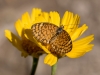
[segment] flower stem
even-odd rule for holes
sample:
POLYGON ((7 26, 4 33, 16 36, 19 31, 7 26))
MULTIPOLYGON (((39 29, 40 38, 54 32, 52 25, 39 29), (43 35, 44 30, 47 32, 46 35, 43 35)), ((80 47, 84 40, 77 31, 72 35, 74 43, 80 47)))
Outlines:
POLYGON ((38 63, 39 58, 33 58, 33 63, 31 73, 31 75, 35 75, 36 70, 38 63))
POLYGON ((51 69, 51 75, 55 75, 57 67, 57 63, 53 65, 51 69))

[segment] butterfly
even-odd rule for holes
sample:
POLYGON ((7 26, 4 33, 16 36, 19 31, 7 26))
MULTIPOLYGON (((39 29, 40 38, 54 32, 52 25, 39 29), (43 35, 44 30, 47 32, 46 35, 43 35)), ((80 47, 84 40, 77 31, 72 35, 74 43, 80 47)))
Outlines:
POLYGON ((45 22, 40 22, 42 23, 37 23, 31 26, 33 27, 31 27, 33 35, 36 40, 42 44, 46 46, 49 45, 49 46, 48 50, 55 55, 59 56, 59 57, 63 56, 67 53, 71 51, 72 47, 72 41, 69 34, 63 29, 64 27, 62 24, 59 28, 57 25, 51 23, 45 22))

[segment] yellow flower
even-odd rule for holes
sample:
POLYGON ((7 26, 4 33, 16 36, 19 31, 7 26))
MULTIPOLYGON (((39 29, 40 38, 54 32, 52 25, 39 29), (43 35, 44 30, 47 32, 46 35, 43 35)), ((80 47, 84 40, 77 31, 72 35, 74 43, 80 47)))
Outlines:
MULTIPOLYGON (((64 30, 70 35, 72 42, 72 50, 70 52, 66 53, 66 57, 67 56, 71 58, 77 58, 84 55, 85 53, 91 50, 94 45, 92 44, 88 44, 95 38, 93 36, 95 35, 90 35, 81 39, 77 40, 77 38, 78 38, 82 35, 85 30, 87 30, 88 26, 85 24, 84 24, 80 27, 78 27, 80 21, 80 17, 76 14, 77 15, 73 15, 73 13, 66 11, 62 19, 61 20, 60 22, 60 17, 58 13, 56 12, 50 12, 52 13, 51 17, 53 21, 51 22, 54 24, 59 26, 60 25, 64 25, 64 30)), ((52 54, 53 53, 48 53, 48 54, 45 58, 44 62, 47 64, 51 65, 51 66, 55 64, 57 61, 57 57, 52 54)))
MULTIPOLYGON (((39 16, 42 12, 41 9, 38 9, 36 8, 32 10, 32 13, 30 17, 28 13, 29 12, 27 12, 22 15, 22 19, 20 21, 20 19, 16 21, 15 26, 16 30, 18 34, 21 38, 22 39, 19 38, 9 30, 5 30, 5 35, 8 40, 19 50, 21 51, 21 55, 25 57, 29 55, 33 56, 34 57, 38 57, 43 53, 45 52, 41 49, 41 48, 37 46, 35 41, 33 42, 26 38, 25 35, 27 35, 25 32, 26 29, 30 28, 33 23, 34 25, 34 21, 36 24, 36 21, 35 21, 39 16)), ((38 20, 37 22, 39 22, 38 20)))
MULTIPOLYGON (((70 35, 72 43, 72 47, 71 51, 65 54, 65 56, 67 56, 71 58, 77 58, 83 56, 85 53, 90 51, 90 49, 91 51, 94 45, 89 43, 94 39, 94 35, 90 35, 81 39, 77 40, 88 28, 89 27, 85 24, 84 24, 80 27, 79 28, 80 18, 77 14, 75 16, 73 13, 66 11, 62 19, 61 19, 59 14, 57 12, 53 11, 49 12, 51 13, 47 13, 45 12, 41 13, 41 18, 37 18, 39 19, 36 21, 41 20, 40 22, 46 22, 54 24, 58 26, 59 28, 61 24, 62 25, 64 26, 64 30, 70 35)), ((34 42, 34 40, 36 41, 38 46, 42 48, 47 54, 44 60, 44 63, 50 65, 50 66, 54 65, 57 61, 58 58, 57 55, 55 55, 51 52, 50 51, 48 48, 48 47, 43 46, 42 44, 35 39, 34 38, 32 34, 28 35, 27 33, 26 37, 32 41, 34 42)), ((28 32, 27 30, 26 33, 28 32)))

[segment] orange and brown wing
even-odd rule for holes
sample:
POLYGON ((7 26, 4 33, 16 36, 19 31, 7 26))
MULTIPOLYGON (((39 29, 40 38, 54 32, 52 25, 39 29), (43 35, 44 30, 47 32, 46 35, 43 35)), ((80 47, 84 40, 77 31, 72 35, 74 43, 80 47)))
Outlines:
POLYGON ((34 36, 36 40, 37 40, 43 44, 45 45, 49 44, 50 40, 56 33, 56 30, 59 28, 55 25, 50 23, 36 23, 38 24, 34 24, 31 28, 32 28, 33 37, 34 36))
POLYGON ((54 40, 52 40, 50 41, 50 45, 49 49, 51 52, 59 57, 60 57, 66 54, 67 52, 71 51, 72 47, 72 42, 70 37, 68 33, 64 30, 58 35, 57 36, 54 40))

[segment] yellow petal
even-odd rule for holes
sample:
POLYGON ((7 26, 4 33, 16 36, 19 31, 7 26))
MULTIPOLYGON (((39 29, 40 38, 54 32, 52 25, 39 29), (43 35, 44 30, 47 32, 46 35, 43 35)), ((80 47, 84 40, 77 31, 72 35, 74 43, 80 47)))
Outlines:
POLYGON ((94 35, 90 35, 86 37, 81 39, 74 42, 73 43, 73 47, 81 46, 89 44, 94 38, 94 35))
POLYGON ((54 58, 53 58, 51 66, 55 64, 57 61, 57 57, 55 55, 54 58))
POLYGON ((30 29, 26 29, 25 32, 25 37, 33 42, 42 49, 47 53, 50 53, 50 51, 44 46, 40 43, 33 37, 32 32, 30 29))
POLYGON ((70 51, 73 52, 89 52, 91 49, 92 51, 92 49, 94 45, 92 44, 88 44, 90 45, 84 45, 73 47, 74 48, 70 51))
POLYGON ((31 29, 31 26, 37 23, 46 22, 48 22, 47 17, 48 17, 48 13, 44 12, 43 14, 42 12, 40 16, 36 16, 38 17, 34 19, 36 20, 34 21, 33 22, 31 25, 25 25, 24 28, 27 29, 31 29))
POLYGON ((57 61, 57 57, 51 54, 49 54, 45 57, 44 62, 44 63, 50 65, 50 66, 54 65, 57 61))
MULTIPOLYGON (((75 17, 71 17, 71 19, 68 26, 67 25, 66 31, 70 34, 72 32, 78 27, 79 23, 79 19, 80 19, 78 15, 73 16, 75 17)), ((66 25, 65 24, 65 26, 66 26, 66 25)))
POLYGON ((44 18, 47 23, 49 19, 49 14, 47 12, 43 12, 42 15, 44 18))
POLYGON ((87 52, 78 52, 80 53, 76 52, 70 52, 65 55, 68 56, 70 58, 77 58, 82 56, 87 52))
POLYGON ((72 41, 76 40, 77 38, 83 34, 83 32, 85 32, 87 30, 88 26, 87 27, 85 23, 83 26, 79 28, 73 33, 71 37, 72 41))
POLYGON ((22 51, 24 51, 21 45, 22 42, 21 41, 18 37, 17 39, 17 36, 16 36, 11 32, 9 30, 5 30, 5 35, 8 40, 19 50, 22 51))
POLYGON ((29 15, 27 11, 26 14, 25 12, 22 16, 22 22, 23 26, 27 26, 27 28, 30 28, 31 26, 31 20, 29 15))
POLYGON ((87 45, 79 47, 73 48, 70 52, 66 53, 66 57, 67 56, 71 58, 77 58, 83 56, 85 53, 90 51, 90 49, 91 51, 94 45, 92 44, 88 45, 87 45))
POLYGON ((37 23, 46 22, 48 21, 46 20, 42 15, 38 17, 33 23, 33 25, 37 23))
POLYGON ((62 17, 61 25, 66 25, 67 19, 68 21, 69 12, 67 10, 64 14, 63 19, 62 17))
POLYGON ((62 25, 64 25, 64 30, 66 30, 69 24, 73 17, 73 13, 66 11, 62 19, 61 24, 62 25))
POLYGON ((49 22, 54 24, 58 26, 60 26, 60 17, 58 13, 54 11, 53 13, 52 10, 49 14, 50 18, 49 16, 49 22))
POLYGON ((41 9, 35 8, 32 10, 31 19, 32 24, 41 13, 41 9))
POLYGON ((46 64, 50 65, 51 66, 53 65, 51 65, 53 60, 54 56, 53 58, 52 54, 50 54, 46 56, 44 62, 46 64))
POLYGON ((16 47, 18 43, 21 44, 21 40, 18 38, 16 37, 18 36, 16 36, 11 32, 9 30, 5 30, 5 35, 8 40, 16 47))
POLYGON ((43 16, 39 16, 30 26, 25 25, 24 28, 25 29, 31 29, 31 28, 34 24, 43 22, 47 22, 43 16))
POLYGON ((19 20, 17 21, 16 21, 15 25, 16 31, 17 31, 19 36, 22 37, 23 35, 23 25, 21 21, 19 20))

